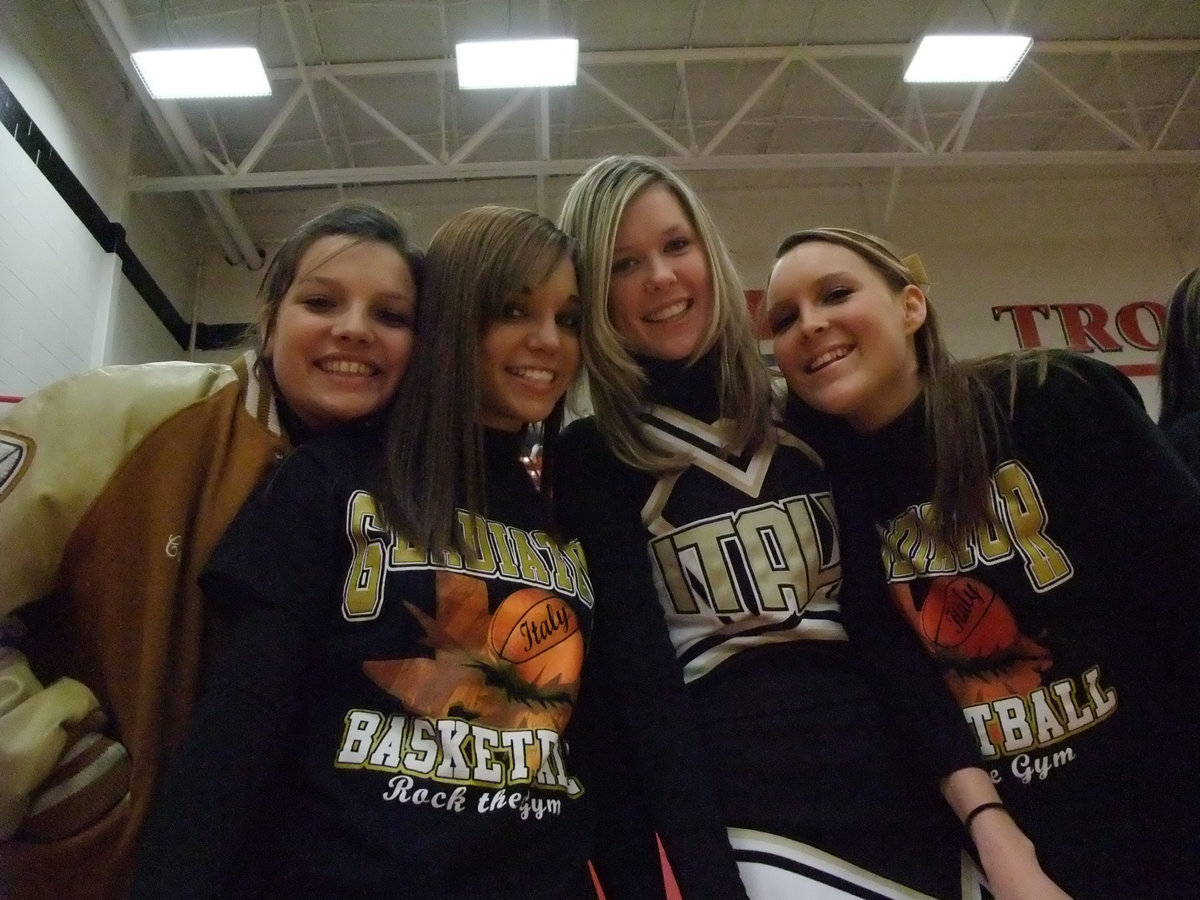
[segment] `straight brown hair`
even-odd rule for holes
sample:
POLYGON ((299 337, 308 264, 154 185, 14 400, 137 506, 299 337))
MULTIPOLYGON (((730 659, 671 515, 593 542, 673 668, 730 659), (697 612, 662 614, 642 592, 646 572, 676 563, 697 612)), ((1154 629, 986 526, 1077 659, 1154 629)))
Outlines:
MULTIPOLYGON (((486 514, 483 427, 479 423, 481 393, 477 368, 482 336, 510 301, 524 289, 541 285, 564 259, 574 262, 575 242, 547 218, 528 210, 486 205, 454 215, 435 232, 426 253, 416 318, 416 337, 411 361, 390 413, 380 503, 389 526, 436 555, 454 548, 467 553, 466 538, 457 527, 457 507, 486 514)), ((549 448, 562 421, 562 399, 543 425, 543 444, 549 448)))
POLYGON ((775 253, 776 261, 800 244, 817 241, 838 245, 854 252, 878 272, 894 293, 914 284, 926 293, 926 319, 914 335, 930 457, 934 472, 931 525, 937 538, 950 546, 958 546, 975 527, 996 524, 992 506, 990 480, 1000 449, 1006 442, 1016 401, 1018 374, 1023 367, 1033 365, 1038 382, 1044 380, 1051 357, 1043 350, 1009 352, 960 362, 946 348, 934 309, 928 298, 929 278, 915 257, 902 258, 891 245, 876 236, 846 228, 820 227, 794 232, 781 242, 775 253), (994 387, 1001 373, 1008 372, 1008 396, 998 396, 994 387))

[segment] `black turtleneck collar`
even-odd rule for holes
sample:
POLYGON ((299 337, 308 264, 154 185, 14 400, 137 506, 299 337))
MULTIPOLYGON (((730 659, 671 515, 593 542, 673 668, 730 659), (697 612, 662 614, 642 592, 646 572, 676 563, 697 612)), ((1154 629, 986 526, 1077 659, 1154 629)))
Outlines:
POLYGON ((648 379, 644 397, 648 402, 671 407, 706 422, 716 421, 720 414, 718 387, 719 375, 719 349, 715 346, 693 364, 689 365, 687 360, 666 360, 645 356, 635 356, 635 360, 642 368, 648 379))
POLYGON ((926 443, 925 412, 924 393, 922 392, 910 403, 908 407, 893 420, 875 432, 860 435, 859 440, 870 453, 886 456, 891 455, 903 450, 906 456, 912 457, 915 451, 923 451, 926 443))
POLYGON ((785 408, 784 419, 790 429, 818 451, 831 471, 848 473, 853 477, 863 477, 877 469, 884 472, 894 470, 919 471, 925 466, 928 455, 923 394, 918 396, 898 417, 877 431, 868 433, 857 432, 842 417, 815 410, 789 392, 785 408))
POLYGON ((525 428, 510 431, 486 427, 482 427, 484 454, 489 466, 502 463, 506 460, 518 460, 524 447, 525 428))
POLYGON ((291 407, 277 384, 271 364, 264 358, 261 362, 261 371, 265 376, 273 393, 283 435, 292 447, 298 447, 312 438, 328 434, 337 434, 346 432, 381 435, 386 421, 388 407, 367 417, 334 424, 325 429, 315 430, 303 422, 291 407))
POLYGON ((297 447, 314 436, 315 432, 301 420, 294 412, 276 387, 276 406, 282 430, 292 446, 297 447))

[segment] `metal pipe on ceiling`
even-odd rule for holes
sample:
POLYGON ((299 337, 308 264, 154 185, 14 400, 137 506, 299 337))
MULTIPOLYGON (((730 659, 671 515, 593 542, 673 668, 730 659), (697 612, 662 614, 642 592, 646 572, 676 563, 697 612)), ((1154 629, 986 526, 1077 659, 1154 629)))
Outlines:
MULTIPOLYGON (((180 170, 191 175, 206 175, 209 171, 204 150, 174 102, 159 102, 150 97, 133 66, 130 54, 142 44, 136 33, 128 13, 120 0, 85 0, 88 10, 140 99, 145 111, 165 149, 180 170)), ((217 188, 198 188, 193 192, 229 263, 255 269, 261 268, 264 258, 233 208, 228 190, 217 188)))

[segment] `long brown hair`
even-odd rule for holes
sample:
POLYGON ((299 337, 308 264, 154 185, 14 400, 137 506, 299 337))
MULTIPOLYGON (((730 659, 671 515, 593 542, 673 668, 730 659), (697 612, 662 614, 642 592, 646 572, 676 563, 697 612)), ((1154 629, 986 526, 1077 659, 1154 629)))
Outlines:
POLYGON ((1169 425, 1187 413, 1200 410, 1200 267, 1183 276, 1173 291, 1167 307, 1160 352, 1160 425, 1169 425))
POLYGON ((893 293, 915 284, 927 295, 926 319, 913 336, 921 385, 929 452, 934 472, 931 526, 939 540, 956 547, 975 527, 995 523, 989 480, 1000 448, 1004 444, 1015 403, 1018 368, 1030 364, 1036 367, 1038 380, 1043 380, 1050 359, 1044 351, 1002 354, 958 362, 946 348, 932 304, 928 300, 929 279, 916 256, 901 257, 891 245, 876 236, 845 228, 823 227, 797 231, 782 240, 775 254, 776 261, 800 244, 817 241, 838 245, 854 252, 879 273, 893 293), (1010 374, 1008 396, 998 397, 994 386, 1003 372, 1010 374))
MULTIPOLYGON (((487 328, 501 317, 502 310, 522 289, 541 285, 564 259, 574 261, 575 242, 547 218, 528 210, 487 205, 462 212, 447 220, 435 233, 427 250, 416 318, 416 338, 411 361, 390 413, 383 485, 379 500, 390 527, 436 555, 454 547, 466 553, 465 538, 455 526, 457 507, 486 513, 483 428, 478 422, 481 396, 478 367, 481 339, 487 328)), ((562 399, 543 425, 543 443, 550 446, 562 420, 562 399)))
POLYGON ((615 327, 609 313, 609 289, 615 238, 624 210, 635 197, 651 185, 662 184, 675 196, 705 249, 714 296, 713 319, 689 362, 694 363, 715 346, 718 354, 718 394, 721 417, 732 424, 726 436, 726 448, 732 452, 755 449, 767 439, 770 423, 771 393, 769 375, 759 353, 740 278, 708 210, 680 175, 651 159, 635 156, 610 156, 592 165, 568 190, 560 217, 560 225, 579 240, 581 251, 580 288, 583 305, 582 355, 587 371, 587 386, 599 429, 618 459, 638 469, 655 472, 680 466, 677 456, 650 442, 640 424, 646 376, 615 327))

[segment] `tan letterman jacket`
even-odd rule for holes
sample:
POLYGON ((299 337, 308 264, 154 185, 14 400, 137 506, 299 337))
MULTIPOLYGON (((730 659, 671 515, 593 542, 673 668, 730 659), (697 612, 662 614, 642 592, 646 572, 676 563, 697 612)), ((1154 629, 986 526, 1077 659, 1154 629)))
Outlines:
POLYGON ((173 362, 103 368, 61 381, 25 399, 0 421, 0 618, 18 609, 28 631, 20 645, 41 684, 69 677, 92 689, 109 721, 108 734, 127 748, 132 765, 129 795, 93 825, 66 839, 38 843, 18 833, 0 847, 0 889, 6 881, 10 900, 122 898, 127 893, 139 830, 169 750, 177 745, 190 715, 204 663, 221 626, 205 605, 195 580, 213 547, 254 487, 289 449, 269 386, 255 377, 252 354, 232 365, 173 362))

